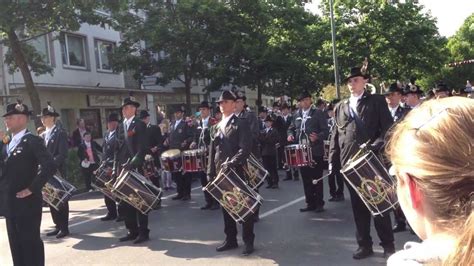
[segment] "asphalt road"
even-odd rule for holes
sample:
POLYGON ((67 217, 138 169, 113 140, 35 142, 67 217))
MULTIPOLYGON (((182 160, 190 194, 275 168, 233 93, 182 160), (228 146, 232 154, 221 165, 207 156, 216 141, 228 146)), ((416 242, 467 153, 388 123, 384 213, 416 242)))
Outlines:
MULTIPOLYGON (((198 208, 205 202, 198 181, 193 183, 192 200, 187 202, 169 200, 174 191, 166 192, 161 209, 150 213, 150 241, 140 245, 135 245, 129 242, 119 243, 118 238, 125 235, 126 231, 123 224, 114 221, 102 222, 98 218, 104 215, 106 211, 102 196, 97 192, 86 193, 73 198, 70 203, 70 236, 60 240, 44 236, 45 232, 54 228, 48 208, 44 208, 42 226, 43 239, 45 243, 46 265, 231 265, 235 264, 242 265, 384 265, 386 260, 382 256, 383 251, 380 246, 374 245, 375 255, 365 260, 357 261, 352 259, 352 253, 357 247, 354 235, 354 226, 349 198, 346 194, 346 201, 334 203, 326 201, 326 211, 322 213, 300 213, 299 208, 305 206, 301 181, 281 181, 279 190, 260 188, 261 195, 265 199, 260 214, 261 220, 255 225, 255 242, 256 252, 248 257, 241 256, 243 244, 239 238, 239 249, 221 253, 216 252, 215 248, 224 239, 222 214, 220 210, 203 211, 198 208)), ((0 220, 0 265, 12 265, 4 218, 0 220)), ((406 231, 395 235, 397 249, 402 248, 404 242, 417 238, 406 231)), ((380 242, 373 227, 372 235, 375 244, 380 242)), ((329 197, 327 183, 325 179, 325 198, 329 197)))

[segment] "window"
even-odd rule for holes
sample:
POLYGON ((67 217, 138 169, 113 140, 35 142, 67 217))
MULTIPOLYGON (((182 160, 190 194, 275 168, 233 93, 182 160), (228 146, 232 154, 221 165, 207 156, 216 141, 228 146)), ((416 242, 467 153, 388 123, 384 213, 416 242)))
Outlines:
POLYGON ((62 57, 63 65, 70 67, 81 68, 86 68, 86 46, 85 37, 80 36, 61 33, 61 38, 60 38, 62 57))
POLYGON ((115 46, 115 43, 105 41, 97 40, 95 42, 95 50, 96 64, 97 70, 108 71, 112 71, 112 69, 110 61, 110 55, 113 51, 115 46))
POLYGON ((39 54, 43 57, 43 59, 46 64, 51 64, 49 48, 47 35, 44 35, 37 37, 28 41, 28 44, 34 47, 39 54))

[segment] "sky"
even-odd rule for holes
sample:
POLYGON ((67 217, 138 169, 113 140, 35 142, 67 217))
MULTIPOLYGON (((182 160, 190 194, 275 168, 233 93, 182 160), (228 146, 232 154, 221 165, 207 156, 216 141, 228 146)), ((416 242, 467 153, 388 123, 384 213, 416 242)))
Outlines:
MULTIPOLYGON (((443 0, 419 0, 419 3, 423 5, 426 12, 430 12, 433 17, 437 19, 437 26, 439 30, 440 35, 447 37, 454 35, 459 28, 463 23, 466 18, 470 15, 474 13, 474 0, 451 0, 447 1, 443 0)), ((319 7, 320 0, 313 0, 312 3, 307 5, 307 7, 310 11, 315 13, 319 13, 319 7)))

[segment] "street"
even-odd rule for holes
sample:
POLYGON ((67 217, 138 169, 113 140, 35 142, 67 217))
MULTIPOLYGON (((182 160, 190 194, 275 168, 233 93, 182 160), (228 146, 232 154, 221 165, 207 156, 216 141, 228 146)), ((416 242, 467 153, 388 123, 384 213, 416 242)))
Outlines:
MULTIPOLYGON (((255 225, 255 253, 248 257, 241 256, 243 245, 239 234, 239 248, 231 251, 219 253, 214 248, 224 240, 222 210, 204 211, 199 209, 204 200, 199 182, 194 181, 191 201, 171 201, 174 190, 165 192, 161 209, 150 213, 151 240, 141 245, 135 245, 130 242, 119 243, 118 238, 127 234, 124 225, 114 221, 102 222, 98 218, 104 216, 106 211, 102 195, 97 192, 91 192, 76 196, 70 201, 70 236, 60 240, 45 236, 46 232, 52 229, 52 220, 48 208, 43 208, 42 235, 45 245, 46 265, 211 265, 301 265, 384 265, 383 250, 378 244, 379 240, 372 225, 372 235, 374 242, 374 256, 361 261, 352 260, 352 254, 357 248, 354 233, 355 229, 349 197, 346 190, 346 200, 342 202, 326 202, 324 213, 300 213, 298 209, 305 206, 301 181, 280 181, 280 189, 266 189, 264 184, 260 189, 261 194, 265 200, 260 213, 261 220, 255 225)), ((0 265, 12 265, 4 218, 0 222, 0 265)), ((401 249, 406 241, 417 238, 406 231, 395 235, 397 250, 401 249)), ((325 180, 325 199, 329 198, 327 180, 325 180)), ((285 173, 280 171, 281 180, 285 173)))

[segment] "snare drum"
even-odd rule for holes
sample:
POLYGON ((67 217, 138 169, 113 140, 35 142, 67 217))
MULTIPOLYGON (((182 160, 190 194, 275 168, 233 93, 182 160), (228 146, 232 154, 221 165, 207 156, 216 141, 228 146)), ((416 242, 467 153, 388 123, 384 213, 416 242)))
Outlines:
POLYGON ((395 186, 396 182, 393 177, 389 174, 384 166, 377 156, 371 151, 345 165, 341 172, 345 178, 354 189, 364 203, 373 215, 383 215, 383 213, 395 207, 398 203, 396 195, 395 186))
POLYGON ((299 167, 310 166, 313 164, 312 155, 312 150, 310 145, 302 144, 292 144, 294 145, 289 145, 285 146, 285 158, 286 164, 290 167, 299 167))
POLYGON ((136 171, 122 171, 122 172, 115 183, 112 192, 117 195, 118 195, 120 199, 126 202, 139 211, 144 214, 146 214, 157 207, 161 200, 161 196, 162 192, 160 188, 158 188, 150 181, 136 171))
POLYGON ((181 155, 181 151, 178 149, 171 149, 166 151, 161 154, 160 159, 161 165, 164 170, 171 172, 177 172, 181 171, 182 161, 181 155))
POLYGON ((244 222, 256 212, 260 206, 262 200, 261 196, 245 183, 239 175, 231 168, 227 168, 226 170, 220 172, 216 178, 205 187, 203 189, 213 196, 227 212, 236 222, 244 222))
POLYGON ((182 154, 182 159, 183 171, 184 173, 189 172, 198 172, 205 171, 206 167, 206 154, 205 150, 201 149, 194 149, 192 150, 183 151, 182 154))
POLYGON ((249 183, 249 184, 252 189, 256 189, 261 186, 261 185, 265 180, 265 179, 269 174, 269 173, 261 164, 252 153, 249 157, 247 160, 247 164, 243 166, 243 168, 244 174, 249 183))
POLYGON ((64 203, 68 201, 71 197, 73 192, 77 189, 71 184, 57 175, 55 175, 49 179, 45 185, 42 190, 42 196, 44 201, 58 211, 64 203))
POLYGON ((112 174, 112 167, 103 162, 95 172, 95 178, 91 181, 91 186, 98 190, 106 196, 111 199, 117 202, 121 201, 120 200, 112 191, 113 189, 114 177, 112 174))

